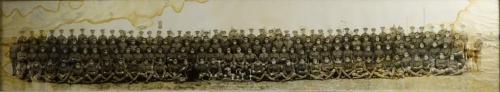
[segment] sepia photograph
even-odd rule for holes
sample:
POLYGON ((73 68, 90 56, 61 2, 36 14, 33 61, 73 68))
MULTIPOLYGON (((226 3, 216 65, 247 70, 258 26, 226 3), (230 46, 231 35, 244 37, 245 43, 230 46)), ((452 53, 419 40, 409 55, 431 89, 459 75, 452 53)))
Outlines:
POLYGON ((499 0, 42 0, 1 0, 0 51, 0 91, 5 92, 176 92, 249 92, 259 91, 272 92, 374 92, 500 92, 499 5, 499 0))

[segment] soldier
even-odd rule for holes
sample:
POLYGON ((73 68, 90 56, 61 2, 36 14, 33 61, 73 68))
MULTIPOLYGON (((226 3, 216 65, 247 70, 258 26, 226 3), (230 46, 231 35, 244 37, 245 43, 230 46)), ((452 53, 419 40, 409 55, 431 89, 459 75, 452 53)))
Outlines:
POLYGON ((453 40, 453 36, 452 38, 451 35, 450 31, 446 31, 446 33, 444 33, 442 39, 438 39, 441 40, 442 40, 444 46, 445 45, 454 45, 452 44, 453 40))
POLYGON ((423 66, 422 64, 423 68, 422 66, 423 74, 421 75, 427 75, 425 76, 431 75, 431 68, 435 66, 433 65, 435 65, 433 61, 435 60, 431 58, 426 54, 424 54, 423 57, 423 64, 422 62, 423 66))
MULTIPOLYGON (((99 62, 102 60, 99 54, 98 53, 97 48, 92 48, 92 54, 91 58, 86 64, 82 64, 85 68, 84 67, 86 74, 84 74, 85 82, 92 83, 93 83, 97 82, 100 78, 104 77, 100 72, 102 68, 101 66, 102 62, 99 62)), ((107 51, 103 51, 103 54, 100 55, 103 55, 107 54, 107 51)))
POLYGON ((280 76, 284 75, 282 73, 281 67, 282 69, 283 66, 279 64, 277 64, 278 62, 277 58, 271 58, 270 62, 271 63, 266 66, 270 68, 268 68, 266 74, 266 78, 270 80, 271 81, 279 81, 281 80, 280 76))
POLYGON ((363 41, 361 41, 361 46, 364 48, 371 47, 373 43, 372 42, 369 35, 365 32, 366 33, 363 33, 362 37, 363 41))
POLYGON ((173 79, 177 82, 183 82, 187 80, 186 78, 187 78, 186 74, 185 74, 186 72, 184 71, 187 71, 189 66, 187 65, 189 64, 187 60, 188 59, 184 59, 180 58, 178 59, 173 59, 173 63, 170 65, 169 65, 172 69, 171 75, 172 79, 173 79), (178 64, 178 61, 181 61, 181 64, 178 64))
MULTIPOLYGON (((57 37, 54 35, 55 31, 56 30, 49 30, 50 34, 48 38, 47 37, 48 43, 50 47, 57 46, 57 37)), ((18 41, 18 44, 20 44, 24 46, 23 44, 25 44, 24 41, 25 40, 27 39, 23 36, 25 35, 21 35, 21 37, 17 39, 20 40, 24 40, 22 41, 18 41)))
MULTIPOLYGON (((36 54, 35 59, 36 64, 34 65, 39 64, 36 66, 39 66, 39 68, 37 68, 42 70, 34 70, 37 71, 37 74, 34 76, 37 80, 43 78, 44 74, 45 76, 45 71, 41 71, 48 67, 44 66, 46 65, 48 58, 49 58, 47 53, 45 49, 45 47, 41 47, 39 52, 35 53, 32 54, 36 54)), ((36 67, 35 69, 37 69, 36 67)))
POLYGON ((320 62, 317 58, 313 58, 311 59, 312 63, 310 65, 309 63, 310 71, 309 75, 311 79, 318 80, 323 80, 325 74, 322 70, 322 65, 318 62, 320 62))
POLYGON ((177 59, 180 60, 180 64, 181 62, 180 67, 179 65, 176 66, 179 66, 177 69, 174 69, 178 71, 174 72, 174 74, 172 74, 173 78, 177 81, 175 82, 182 82, 187 81, 189 75, 187 74, 189 70, 190 72, 191 70, 191 65, 188 59, 189 58, 184 57, 177 59))
POLYGON ((150 80, 154 80, 154 74, 156 73, 154 67, 155 60, 154 59, 154 53, 150 50, 152 50, 152 48, 148 48, 150 47, 146 48, 146 53, 142 53, 145 54, 144 59, 142 61, 141 66, 142 72, 141 72, 138 74, 147 80, 144 81, 149 82, 150 80))
POLYGON ((243 38, 239 46, 241 49, 242 47, 242 52, 247 52, 249 48, 250 49, 253 47, 251 45, 253 44, 251 43, 250 42, 248 37, 243 37, 243 38))
POLYGON ((127 39, 128 41, 126 34, 124 30, 120 30, 120 36, 118 38, 118 47, 120 48, 120 52, 122 53, 125 52, 125 51, 128 46, 127 39))
POLYGON ((390 55, 386 55, 386 56, 383 60, 379 59, 373 60, 368 60, 366 61, 370 61, 366 63, 369 69, 368 69, 370 73, 368 77, 368 78, 372 78, 373 74, 375 77, 382 78, 386 78, 388 74, 386 70, 385 68, 384 70, 384 64, 388 64, 383 61, 387 61, 389 62, 391 61, 391 57, 390 55))
POLYGON ((304 46, 300 39, 296 39, 294 43, 294 47, 295 51, 303 50, 304 46))
POLYGON ((130 72, 127 72, 132 69, 128 69, 128 67, 127 63, 133 60, 129 59, 133 57, 130 52, 130 48, 125 48, 125 51, 118 56, 114 56, 118 58, 119 58, 117 63, 115 65, 114 63, 115 75, 113 77, 113 82, 121 82, 127 79, 128 78, 132 78, 132 76, 130 72))
POLYGON ((411 69, 412 63, 412 59, 409 53, 405 53, 402 59, 401 60, 403 68, 405 72, 405 75, 403 76, 416 76, 412 74, 415 72, 412 70, 411 69))
POLYGON ((155 53, 154 54, 153 68, 155 72, 152 75, 153 79, 161 81, 166 81, 166 79, 168 76, 167 65, 165 53, 164 55, 162 48, 158 48, 157 52, 155 53))
POLYGON ((301 44, 303 44, 303 48, 308 54, 311 49, 309 48, 313 48, 314 44, 315 43, 311 42, 311 38, 310 37, 306 37, 305 40, 305 42, 301 44))
POLYGON ((332 75, 336 73, 336 71, 333 66, 333 63, 331 62, 331 58, 328 56, 324 57, 323 58, 321 64, 321 69, 324 74, 322 79, 330 79, 332 75))
POLYGON ((466 61, 465 60, 463 57, 463 55, 459 54, 452 54, 454 55, 450 55, 450 61, 448 63, 449 67, 450 67, 448 71, 449 71, 450 74, 448 75, 458 75, 462 74, 466 71, 464 66, 466 61))
POLYGON ((250 77, 253 81, 262 81, 265 76, 267 76, 267 71, 266 73, 267 68, 265 67, 267 67, 266 63, 265 63, 260 60, 255 61, 253 64, 252 63, 250 74, 251 74, 250 77))
MULTIPOLYGON (((103 64, 98 66, 102 66, 101 69, 100 74, 99 72, 98 76, 101 75, 101 80, 98 82, 106 82, 110 80, 114 75, 115 74, 114 72, 113 65, 110 64, 113 62, 113 58, 112 56, 108 54, 108 50, 106 50, 108 49, 104 50, 100 56, 101 60, 100 58, 100 64, 103 64)), ((117 50, 113 50, 113 54, 117 55, 119 51, 116 49, 117 50)))
POLYGON ((68 83, 91 83, 93 82, 85 81, 83 76, 86 75, 88 75, 84 73, 84 70, 82 66, 81 62, 76 62, 74 66, 75 67, 71 69, 71 74, 69 75, 69 79, 68 83))
POLYGON ((423 70, 424 65, 423 67, 424 63, 423 65, 424 62, 420 57, 419 55, 414 55, 412 62, 410 66, 411 66, 411 71, 407 71, 411 74, 413 75, 411 76, 416 76, 418 77, 423 76, 422 74, 426 73, 425 72, 424 68, 423 70))
POLYGON ((217 59, 214 57, 211 58, 211 62, 210 66, 211 64, 210 71, 210 78, 208 79, 213 80, 218 79, 223 75, 222 72, 222 66, 223 68, 222 63, 222 61, 218 59, 217 59))
POLYGON ((244 54, 246 61, 249 62, 254 63, 252 62, 256 61, 256 59, 258 59, 257 55, 254 53, 252 49, 248 49, 247 51, 248 52, 244 54))
POLYGON ((199 62, 196 63, 194 67, 199 71, 198 79, 201 80, 205 80, 209 78, 210 78, 209 67, 210 67, 209 64, 207 64, 204 58, 199 59, 199 62))
MULTIPOLYGON (((351 72, 353 76, 353 78, 357 78, 355 79, 361 78, 368 77, 366 76, 370 75, 370 73, 367 69, 365 62, 365 61, 362 57, 358 56, 357 55, 355 62, 353 62, 354 64, 353 68, 354 68, 352 72, 351 70, 351 72)), ((373 60, 367 60, 366 61, 370 62, 373 60)))
POLYGON ((72 29, 70 29, 70 36, 68 38, 69 42, 71 42, 71 45, 77 45, 78 40, 76 36, 74 34, 74 30, 72 29))
POLYGON ((385 41, 386 36, 388 35, 385 31, 385 27, 380 27, 380 33, 378 35, 381 39, 379 40, 384 41, 385 41))
POLYGON ((233 58, 232 64, 234 73, 236 73, 236 80, 242 80, 242 76, 243 78, 246 74, 244 70, 247 66, 247 64, 244 57, 245 57, 241 49, 241 48, 237 47, 239 48, 236 48, 236 53, 232 54, 232 60, 233 58))
MULTIPOLYGON (((59 65, 58 71, 59 70, 61 70, 57 72, 57 77, 58 81, 56 81, 60 83, 65 82, 67 82, 70 75, 71 75, 70 72, 72 68, 69 64, 69 62, 67 58, 68 57, 62 57, 61 60, 62 58, 62 62, 59 62, 58 66, 59 65)), ((64 56, 64 54, 68 54, 68 51, 69 50, 65 49, 62 51, 64 56)))
POLYGON ((354 77, 356 77, 352 74, 357 71, 353 70, 355 69, 354 65, 356 64, 352 61, 351 56, 344 56, 343 59, 344 60, 342 66, 343 64, 342 68, 344 68, 345 72, 343 76, 346 76, 343 78, 347 78, 349 79, 354 77))
POLYGON ((301 79, 304 79, 308 77, 310 75, 309 70, 308 64, 307 64, 305 59, 304 58, 300 58, 299 61, 298 65, 297 63, 295 67, 296 71, 295 69, 297 76, 294 78, 299 80, 301 79))
POLYGON ((353 52, 353 56, 357 57, 360 56, 358 57, 363 57, 364 56, 364 52, 361 48, 360 46, 355 46, 355 48, 353 52))
MULTIPOLYGON (((110 34, 112 34, 108 37, 108 41, 107 41, 109 49, 110 48, 118 48, 119 47, 118 44, 119 40, 118 39, 115 35, 114 32, 116 30, 110 30, 110 34)), ((118 51, 120 52, 119 48, 118 51)))
POLYGON ((393 77, 401 78, 404 77, 405 70, 404 69, 404 68, 406 64, 406 62, 402 62, 400 57, 398 56, 400 55, 394 55, 394 59, 390 60, 391 61, 386 61, 386 67, 393 67, 390 70, 389 76, 390 74, 393 77))
POLYGON ((45 66, 44 75, 42 76, 44 80, 44 81, 49 82, 55 82, 57 69, 57 65, 55 61, 54 63, 54 60, 50 58, 49 58, 45 66))
POLYGON ((346 72, 344 70, 343 66, 343 62, 342 57, 333 57, 334 59, 333 58, 333 63, 331 67, 334 69, 330 71, 330 75, 329 75, 326 77, 333 78, 341 78, 345 76, 341 76, 346 74, 346 72))
POLYGON ((343 57, 343 52, 340 48, 342 47, 340 46, 334 46, 334 51, 333 49, 332 54, 333 56, 331 57, 335 58, 339 58, 339 59, 343 57))
POLYGON ((295 76, 297 76, 295 72, 295 63, 293 62, 289 59, 288 58, 285 62, 285 66, 284 64, 283 67, 281 67, 283 71, 282 72, 280 77, 282 77, 284 81, 286 81, 291 80, 295 78, 295 76))
POLYGON ((254 29, 252 28, 250 28, 248 34, 246 35, 247 39, 248 37, 249 43, 255 43, 252 41, 255 41, 256 37, 256 35, 254 33, 254 29))
POLYGON ((439 53, 439 57, 436 59, 435 63, 435 67, 433 68, 431 68, 431 70, 434 76, 435 75, 445 75, 447 73, 448 65, 447 67, 448 61, 449 58, 446 57, 444 53, 439 53))
POLYGON ((382 59, 384 56, 384 50, 383 50, 381 45, 376 45, 376 50, 375 48, 374 54, 377 59, 382 59))

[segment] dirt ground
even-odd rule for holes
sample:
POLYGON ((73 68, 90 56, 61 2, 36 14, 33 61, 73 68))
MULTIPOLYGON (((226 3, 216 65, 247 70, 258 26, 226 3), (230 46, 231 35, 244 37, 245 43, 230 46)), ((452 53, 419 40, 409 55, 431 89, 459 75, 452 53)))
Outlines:
MULTIPOLYGON (((404 91, 435 92, 441 92, 445 91, 450 92, 468 91, 479 92, 499 92, 499 54, 498 46, 485 46, 482 52, 481 70, 476 72, 468 72, 462 75, 456 76, 439 76, 417 77, 411 77, 400 79, 344 79, 322 80, 303 80, 284 82, 231 82, 213 81, 191 82, 184 83, 162 82, 125 84, 114 84, 110 83, 102 84, 60 84, 37 82, 26 82, 18 79, 10 75, 10 61, 6 58, 6 53, 2 53, 2 68, 0 73, 2 78, 1 87, 3 91, 121 91, 135 91, 139 90, 158 91, 168 90, 175 91, 217 91, 221 90, 236 91, 318 91, 393 91, 397 92, 404 91)), ((8 46, 2 46, 2 51, 6 51, 8 46)))

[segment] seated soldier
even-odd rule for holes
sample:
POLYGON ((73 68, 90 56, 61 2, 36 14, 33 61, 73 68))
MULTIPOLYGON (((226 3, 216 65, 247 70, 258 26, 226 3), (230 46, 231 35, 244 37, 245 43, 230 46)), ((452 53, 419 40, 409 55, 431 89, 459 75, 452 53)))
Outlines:
POLYGON ((265 63, 264 63, 260 60, 256 59, 258 60, 252 64, 250 74, 251 74, 250 77, 253 81, 262 81, 265 76, 267 76, 266 71, 266 67, 267 67, 265 63))
POLYGON ((278 60, 276 58, 272 58, 270 62, 271 63, 266 66, 269 67, 269 68, 266 73, 268 74, 266 74, 267 76, 265 77, 271 81, 279 81, 283 78, 281 78, 282 73, 281 75, 282 72, 281 67, 284 67, 282 66, 279 64, 278 65, 278 60))
POLYGON ((308 66, 304 58, 302 58, 300 59, 298 64, 296 64, 296 68, 295 66, 297 77, 294 79, 303 79, 307 78, 307 77, 309 74, 309 68, 306 66, 308 66))
POLYGON ((327 75, 332 77, 335 78, 341 78, 345 77, 342 75, 347 75, 347 74, 344 69, 343 60, 339 57, 335 57, 334 62, 335 63, 331 66, 335 69, 332 70, 330 75, 327 75))
POLYGON ((409 71, 410 75, 411 73, 413 77, 414 76, 418 77, 423 76, 421 75, 425 73, 425 72, 423 68, 424 67, 423 65, 423 61, 420 57, 419 55, 414 55, 412 62, 410 66, 411 66, 411 71, 409 71))
POLYGON ((285 81, 287 81, 291 80, 295 78, 295 76, 297 76, 295 72, 295 63, 289 59, 287 59, 285 63, 284 67, 281 67, 285 69, 284 70, 282 74, 281 73, 281 77, 283 77, 285 81))
POLYGON ((448 65, 447 66, 449 59, 448 61, 449 57, 448 59, 444 54, 445 53, 439 53, 439 57, 435 60, 435 67, 431 68, 432 74, 435 75, 444 75, 448 72, 446 70, 449 68, 448 65))
MULTIPOLYGON (((358 56, 357 58, 356 56, 356 60, 352 63, 354 63, 353 71, 351 71, 353 76, 353 78, 357 79, 359 78, 363 78, 367 77, 370 73, 367 69, 365 62, 366 59, 364 59, 358 56)), ((371 60, 366 60, 369 61, 371 62, 371 60)))
POLYGON ((211 60, 210 67, 211 65, 210 70, 209 74, 210 72, 210 78, 208 79, 212 80, 221 79, 219 78, 223 75, 222 72, 222 61, 217 59, 214 57, 212 57, 211 60))
POLYGON ((195 67, 197 71, 199 71, 198 79, 201 80, 205 80, 209 78, 210 77, 209 70, 209 66, 210 68, 209 64, 206 63, 205 59, 201 58, 200 57, 199 62, 196 63, 194 67, 195 67))
POLYGON ((330 59, 330 57, 326 56, 322 58, 325 58, 323 59, 322 60, 321 65, 321 69, 324 74, 323 77, 323 79, 330 79, 332 75, 336 73, 336 71, 333 66, 333 64, 330 59))
POLYGON ((313 57, 312 62, 313 63, 309 64, 310 70, 311 71, 309 75, 311 79, 318 80, 323 80, 324 72, 320 70, 322 70, 321 66, 323 66, 318 62, 320 61, 316 58, 314 58, 313 57))

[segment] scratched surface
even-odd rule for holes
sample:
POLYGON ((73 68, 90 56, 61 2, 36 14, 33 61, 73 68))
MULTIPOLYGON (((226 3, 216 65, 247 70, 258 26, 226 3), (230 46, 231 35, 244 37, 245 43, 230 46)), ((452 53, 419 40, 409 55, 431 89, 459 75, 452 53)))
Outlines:
POLYGON ((446 91, 477 91, 482 92, 499 91, 499 55, 498 38, 499 31, 498 24, 498 1, 494 0, 421 0, 417 1, 411 0, 381 0, 375 1, 353 0, 294 0, 290 1, 276 0, 185 0, 144 1, 112 0, 110 1, 19 1, 3 2, 2 12, 1 55, 0 69, 1 89, 5 91, 126 91, 147 90, 152 91, 175 90, 193 90, 197 91, 206 90, 216 91, 221 90, 241 91, 246 90, 254 91, 259 90, 276 91, 302 91, 306 90, 319 91, 399 91, 407 90, 414 91, 435 91, 439 92, 446 91), (400 79, 360 79, 352 80, 346 79, 317 81, 319 80, 305 80, 285 82, 227 82, 215 81, 191 82, 179 84, 168 82, 162 82, 127 84, 105 84, 81 85, 57 84, 37 82, 26 82, 11 76, 10 58, 8 60, 8 48, 12 43, 20 30, 80 29, 78 28, 98 29, 153 30, 198 30, 240 28, 281 28, 287 30, 296 30, 300 28, 308 28, 323 29, 345 27, 374 27, 400 25, 406 27, 411 25, 420 26, 436 25, 443 23, 451 23, 464 24, 468 27, 464 31, 468 33, 471 39, 481 39, 485 41, 485 46, 482 52, 480 67, 481 71, 475 72, 469 72, 459 76, 442 76, 416 77, 400 79))

